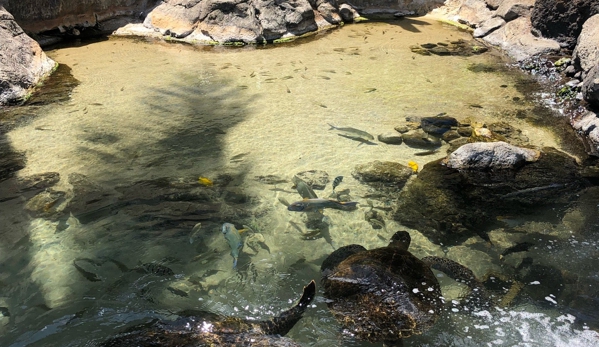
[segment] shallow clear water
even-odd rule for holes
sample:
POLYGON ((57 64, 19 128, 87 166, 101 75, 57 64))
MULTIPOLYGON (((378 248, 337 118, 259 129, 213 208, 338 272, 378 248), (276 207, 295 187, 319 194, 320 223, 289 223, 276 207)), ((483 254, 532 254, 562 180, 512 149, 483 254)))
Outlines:
MULTIPOLYGON (((69 66, 80 84, 72 90, 70 99, 23 110, 35 115, 0 138, 16 153, 24 153, 27 163, 15 178, 0 182, 1 197, 16 197, 1 200, 0 307, 9 307, 11 317, 0 317, 1 346, 78 346, 100 341, 130 324, 185 309, 205 309, 224 314, 264 318, 290 306, 306 283, 319 277, 320 262, 335 248, 356 242, 368 248, 383 246, 399 225, 386 216, 387 229, 374 230, 364 217, 370 199, 385 206, 386 197, 365 198, 372 191, 350 175, 356 165, 374 160, 425 163, 444 156, 446 145, 436 155, 414 156, 419 150, 404 145, 362 144, 337 135, 326 123, 363 129, 376 136, 406 123, 405 116, 432 116, 444 112, 458 119, 486 123, 503 120, 521 129, 532 145, 562 148, 566 144, 548 128, 534 127, 515 115, 535 107, 517 87, 524 77, 505 68, 505 62, 492 53, 469 57, 449 56, 421 56, 410 52, 409 45, 471 39, 469 35, 425 17, 391 22, 349 25, 300 43, 266 48, 194 48, 183 45, 116 39, 54 50, 47 53, 59 63, 69 66), (325 210, 326 229, 319 235, 308 235, 305 214, 289 212, 279 199, 300 200, 289 179, 295 174, 307 170, 325 170, 331 179, 340 175, 345 177, 338 189, 348 189, 360 208, 353 212, 325 210), (66 196, 32 217, 23 209, 34 194, 23 190, 16 178, 57 171, 62 179, 52 188, 66 196), (237 270, 233 270, 230 250, 219 228, 225 222, 250 226, 237 270), (174 270, 174 277, 122 271, 116 263, 99 259, 114 259, 130 268, 142 263, 158 262, 174 270), (85 278, 73 262, 97 276, 93 282, 85 278), (274 175, 286 182, 269 183, 256 177, 274 175), (492 66, 497 72, 473 72, 472 66, 492 66), (199 185, 198 176, 212 179, 215 187, 199 185), (200 232, 191 234, 195 224, 201 223, 200 232)), ((550 294, 545 306, 522 300, 515 306, 476 314, 448 311, 428 333, 406 340, 405 346, 598 346, 597 317, 587 305, 596 301, 598 241, 592 223, 584 223, 585 207, 567 211, 549 211, 547 221, 514 221, 540 236, 530 254, 538 261, 577 274, 578 279, 568 293, 582 297, 580 308, 552 304, 550 294)), ((412 252, 418 256, 446 254, 472 268, 480 277, 489 270, 502 271, 501 250, 475 237, 461 246, 441 248, 412 229, 412 252)), ((320 295, 288 336, 307 346, 369 346, 342 334, 320 295)), ((444 296, 455 299, 462 287, 442 277, 444 296)), ((500 228, 490 234, 497 240, 510 239, 500 228)), ((331 184, 315 193, 328 198, 331 184)), ((522 257, 513 256, 505 261, 514 267, 522 257)), ((596 201, 591 197, 584 207, 593 206, 596 201)))

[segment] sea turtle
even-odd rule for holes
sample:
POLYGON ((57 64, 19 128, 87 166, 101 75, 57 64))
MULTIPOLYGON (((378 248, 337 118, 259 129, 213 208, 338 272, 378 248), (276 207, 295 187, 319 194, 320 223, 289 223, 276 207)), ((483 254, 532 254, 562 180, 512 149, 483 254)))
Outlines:
POLYGON ((312 280, 303 290, 303 294, 296 305, 269 320, 261 321, 254 321, 233 317, 228 317, 205 311, 189 311, 180 313, 177 320, 168 322, 155 320, 147 323, 135 326, 102 343, 100 347, 128 347, 132 346, 145 347, 196 347, 200 346, 223 347, 246 346, 274 346, 299 347, 300 345, 287 338, 280 336, 286 334, 300 319, 315 295, 315 284, 312 280))
POLYGON ((351 245, 339 248, 326 258, 321 267, 324 294, 329 308, 347 332, 361 339, 373 342, 383 342, 387 346, 401 346, 401 339, 420 333, 432 326, 444 308, 440 285, 431 269, 431 265, 437 267, 451 277, 479 290, 484 290, 470 270, 455 262, 444 258, 430 257, 419 259, 408 251, 411 240, 409 233, 405 231, 398 231, 392 237, 389 246, 368 250, 359 245, 351 245))

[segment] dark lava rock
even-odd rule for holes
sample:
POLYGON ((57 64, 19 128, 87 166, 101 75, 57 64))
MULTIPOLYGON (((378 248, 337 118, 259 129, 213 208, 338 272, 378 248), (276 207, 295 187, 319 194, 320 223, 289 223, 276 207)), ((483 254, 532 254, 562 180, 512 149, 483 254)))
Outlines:
POLYGON ((461 137, 461 135, 455 130, 449 130, 442 135, 442 140, 448 142, 452 141, 461 137))
POLYGON ((421 120, 421 126, 424 131, 429 134, 436 136, 441 136, 453 127, 458 127, 458 122, 455 118, 446 116, 440 117, 423 117, 421 120))
POLYGON ((412 169, 402 164, 394 162, 388 162, 375 161, 364 164, 357 165, 354 172, 352 172, 352 176, 362 182, 381 190, 388 190, 388 188, 399 191, 402 188, 413 173, 412 169))
POLYGON ((538 30, 543 37, 552 38, 572 49, 575 47, 577 38, 582 30, 582 26, 587 19, 599 12, 599 2, 595 0, 572 0, 568 1, 558 0, 537 0, 531 14, 531 20, 533 28, 538 30))
POLYGON ((402 137, 405 144, 411 147, 427 149, 430 149, 438 147, 442 145, 442 143, 440 139, 432 136, 428 134, 421 130, 416 130, 406 133, 402 134, 402 137))
POLYGON ((546 206, 566 205, 589 183, 580 175, 578 166, 572 157, 552 148, 542 148, 539 159, 533 162, 524 161, 519 167, 491 169, 492 165, 478 165, 474 162, 470 165, 471 169, 454 169, 445 165, 442 159, 426 164, 416 178, 412 180, 400 193, 394 211, 394 218, 402 224, 420 231, 435 243, 450 244, 459 243, 472 236, 478 235, 488 240, 485 231, 493 227, 497 220, 497 216, 508 215, 514 216, 530 214, 546 206))
POLYGON ((377 137, 379 141, 388 144, 400 145, 403 141, 401 134, 395 133, 386 133, 384 134, 379 134, 377 137))
POLYGON ((329 176, 327 172, 320 170, 311 170, 302 172, 296 174, 296 176, 303 180, 309 186, 313 189, 320 190, 324 190, 329 181, 329 176))

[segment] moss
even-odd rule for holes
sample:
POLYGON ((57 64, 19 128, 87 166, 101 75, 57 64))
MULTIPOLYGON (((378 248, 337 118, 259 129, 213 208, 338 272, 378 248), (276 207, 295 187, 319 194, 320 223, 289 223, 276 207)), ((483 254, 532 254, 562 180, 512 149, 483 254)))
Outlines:
POLYGON ((231 41, 223 43, 224 46, 242 46, 246 45, 246 43, 241 41, 231 41))
POLYGON ((460 30, 464 31, 471 32, 474 30, 468 26, 464 24, 446 19, 439 19, 439 22, 450 25, 454 26, 460 30))
POLYGON ((294 41, 297 38, 295 37, 284 37, 286 38, 281 38, 273 40, 273 43, 285 43, 294 41))
POLYGON ((362 22, 369 21, 369 19, 365 17, 360 16, 356 18, 353 19, 354 23, 358 23, 362 22))

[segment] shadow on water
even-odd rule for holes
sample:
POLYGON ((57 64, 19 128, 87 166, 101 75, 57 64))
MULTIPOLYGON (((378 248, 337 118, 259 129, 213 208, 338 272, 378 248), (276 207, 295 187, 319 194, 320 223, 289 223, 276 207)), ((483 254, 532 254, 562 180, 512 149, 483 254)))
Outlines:
MULTIPOLYGON (((252 197, 246 194, 241 186, 245 172, 245 163, 236 163, 232 168, 223 153, 226 132, 245 117, 245 108, 253 100, 250 95, 214 73, 210 84, 195 83, 194 75, 180 76, 175 83, 148 88, 146 96, 138 100, 143 125, 123 121, 116 134, 96 128, 83 131, 76 159, 89 164, 84 174, 75 172, 61 178, 60 198, 29 208, 33 221, 24 211, 24 205, 52 189, 25 194, 16 188, 12 195, 6 192, 16 183, 13 173, 25 166, 25 157, 12 149, 3 130, 0 136, 0 187, 4 186, 3 200, 15 195, 16 205, 12 200, 0 203, 9 205, 19 236, 4 234, 0 247, 4 249, 0 285, 8 297, 0 296, 0 307, 8 306, 11 332, 3 335, 0 344, 42 346, 61 344, 74 346, 86 344, 91 340, 103 340, 116 329, 136 319, 152 317, 156 309, 173 310, 199 308, 197 295, 205 290, 200 283, 203 276, 220 272, 210 259, 216 257, 231 260, 227 246, 222 240, 220 226, 224 221, 235 223, 240 229, 252 216, 252 197), (201 223, 201 233, 192 240, 190 232, 196 223, 201 223), (210 175, 210 183, 200 184, 197 177, 210 175), (180 280, 192 272, 194 276, 188 281, 180 280), (13 262, 9 255, 13 253, 21 254, 13 262), (20 287, 15 289, 7 282, 14 281, 20 287), (100 323, 107 327, 104 331, 97 330, 100 323), (16 320, 25 324, 16 329, 16 320), (66 330, 79 332, 76 337, 66 330)), ((248 276, 246 260, 240 259, 240 275, 248 276)), ((32 114, 40 114, 44 108, 34 108, 32 114)))

